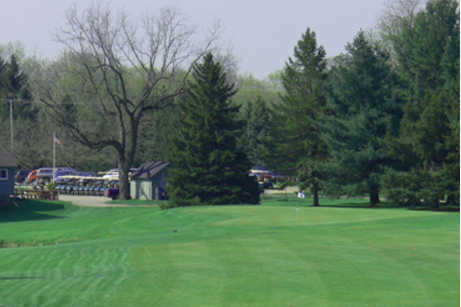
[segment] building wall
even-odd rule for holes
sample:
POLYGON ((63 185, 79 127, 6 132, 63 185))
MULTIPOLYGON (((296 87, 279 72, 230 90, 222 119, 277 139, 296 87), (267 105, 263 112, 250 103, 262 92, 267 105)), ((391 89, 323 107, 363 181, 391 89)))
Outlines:
POLYGON ((8 177, 6 180, 0 179, 0 207, 3 203, 4 206, 7 203, 9 196, 9 195, 14 193, 14 180, 16 169, 14 168, 8 167, 10 168, 2 167, 0 165, 0 170, 5 169, 6 169, 8 174, 7 177, 8 177))
POLYGON ((157 199, 156 190, 158 187, 165 188, 166 184, 166 180, 168 176, 168 172, 166 168, 150 179, 142 179, 132 180, 130 184, 130 195, 132 199, 154 200, 157 199))
POLYGON ((168 175, 168 171, 169 170, 165 169, 160 172, 153 178, 152 177, 152 182, 154 187, 160 187, 165 188, 168 175))
POLYGON ((152 182, 149 180, 132 180, 130 184, 130 195, 132 199, 138 199, 149 200, 153 199, 153 189, 152 182))

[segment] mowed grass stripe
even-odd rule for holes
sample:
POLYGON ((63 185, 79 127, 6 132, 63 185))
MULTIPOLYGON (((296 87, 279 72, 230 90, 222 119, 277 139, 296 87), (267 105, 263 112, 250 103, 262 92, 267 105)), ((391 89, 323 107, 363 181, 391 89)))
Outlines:
POLYGON ((213 293, 212 288, 216 283, 211 283, 209 278, 217 274, 214 266, 209 267, 213 260, 207 257, 205 240, 192 243, 178 243, 149 245, 132 249, 130 257, 131 276, 123 282, 117 294, 110 301, 108 306, 127 306, 134 301, 138 302, 140 306, 184 306, 185 302, 200 304, 203 295, 195 295, 194 289, 209 294, 213 293))
POLYGON ((171 260, 177 263, 176 269, 179 270, 177 288, 169 294, 173 295, 168 298, 168 306, 184 306, 184 302, 189 302, 193 305, 198 306, 223 306, 222 296, 222 292, 226 290, 223 281, 227 279, 227 275, 225 269, 213 253, 210 253, 209 244, 211 239, 206 240, 200 240, 173 245, 170 251, 171 260))
MULTIPOLYGON (((288 249, 296 249, 307 258, 315 262, 333 294, 325 306, 334 305, 335 302, 341 306, 350 305, 387 305, 389 300, 398 305, 413 304, 417 306, 439 305, 444 306, 457 301, 455 295, 440 301, 428 294, 428 289, 433 289, 436 284, 430 278, 433 274, 419 275, 420 265, 414 262, 414 252, 423 252, 428 248, 440 246, 437 242, 423 245, 417 239, 415 244, 409 240, 401 240, 400 236, 412 237, 411 233, 405 232, 407 219, 397 219, 397 221, 386 220, 372 223, 361 223, 359 228, 345 224, 329 229, 322 226, 316 230, 309 227, 310 236, 304 236, 300 234, 297 242, 288 238, 282 239, 288 249), (375 224, 386 223, 394 227, 387 227, 388 233, 381 232, 381 226, 375 228, 375 224), (394 234, 389 237, 389 232, 394 234)), ((451 256, 450 263, 456 264, 457 254, 455 245, 450 252, 451 256)), ((445 276, 451 276, 454 292, 458 283, 456 275, 445 272, 445 276)), ((451 243, 456 243, 456 237, 451 237, 451 243)), ((435 296, 440 298, 440 292, 435 296)), ((439 268, 446 267, 446 263, 439 268)), ((456 270, 455 264, 452 268, 456 270)))
POLYGON ((380 306, 380 295, 387 291, 383 287, 389 286, 394 290, 401 290, 400 285, 396 287, 395 280, 400 281, 406 289, 408 281, 413 289, 412 282, 418 282, 410 271, 400 265, 396 260, 382 256, 371 245, 364 243, 362 239, 358 242, 346 236, 340 237, 332 241, 328 240, 329 236, 317 233, 313 236, 305 237, 301 235, 297 242, 281 237, 281 241, 285 243, 285 249, 294 250, 316 270, 316 274, 321 277, 323 287, 327 290, 327 297, 315 288, 309 288, 309 297, 307 301, 309 305, 322 306, 380 306), (395 273, 396 268, 402 278, 396 278, 395 273), (388 267, 391 268, 392 275, 386 275, 388 267), (323 301, 317 301, 323 297, 323 301))
POLYGON ((27 248, 16 249, 15 253, 7 256, 18 260, 17 264, 6 272, 2 271, 3 278, 0 290, 0 305, 13 306, 51 306, 84 305, 100 301, 106 296, 110 296, 122 279, 125 279, 126 272, 122 269, 125 258, 123 251, 115 249, 105 250, 97 246, 81 247, 77 244, 71 248, 66 246, 27 248), (22 263, 29 263, 25 268, 22 263))
MULTIPOLYGON (((327 242, 334 238, 331 232, 340 237, 342 232, 349 229, 355 232, 367 231, 367 228, 373 228, 374 223, 380 224, 384 223, 388 231, 386 232, 381 226, 374 230, 375 232, 363 237, 350 233, 353 240, 349 240, 345 236, 345 242, 351 242, 358 241, 353 246, 360 248, 366 259, 372 257, 366 261, 371 261, 369 266, 364 268, 367 270, 363 276, 374 276, 373 271, 376 267, 378 271, 383 267, 383 263, 389 263, 388 267, 392 269, 391 279, 386 280, 391 285, 395 285, 399 279, 401 274, 410 281, 408 283, 419 285, 419 291, 416 291, 421 299, 422 304, 426 305, 428 301, 424 299, 426 288, 424 283, 416 278, 413 271, 414 267, 410 266, 406 263, 401 263, 397 255, 389 255, 389 258, 381 251, 376 250, 373 244, 374 240, 373 237, 389 237, 388 232, 394 232, 397 240, 397 250, 408 248, 400 242, 399 243, 398 238, 405 234, 405 227, 414 220, 413 223, 420 226, 425 222, 430 223, 427 217, 431 216, 435 221, 444 217, 457 218, 451 214, 443 213, 434 215, 426 212, 408 212, 412 217, 405 216, 401 218, 397 216, 393 218, 387 216, 383 219, 377 219, 371 222, 368 219, 362 220, 358 223, 351 223, 347 221, 332 223, 312 225, 309 221, 298 221, 298 225, 303 223, 309 226, 304 227, 306 233, 312 233, 314 238, 327 242), (388 226, 397 222, 402 224, 402 227, 393 228, 388 226), (328 236, 321 236, 324 231, 328 232, 328 236), (396 275, 396 269, 400 274, 396 275)), ((326 256, 330 256, 330 261, 334 267, 338 266, 338 257, 346 258, 343 253, 344 251, 339 249, 330 251, 327 246, 321 244, 315 253, 314 257, 320 257, 323 250, 328 251, 326 256)), ((341 265, 341 267, 352 268, 356 267, 359 271, 354 274, 359 277, 360 269, 362 266, 359 261, 360 255, 354 254, 358 251, 353 251, 348 258, 348 262, 341 265)), ((394 287, 398 293, 407 293, 407 281, 403 281, 400 286, 394 287)), ((426 247, 421 245, 418 234, 414 232, 407 235, 412 242, 415 241, 422 247, 426 247)), ((450 250, 452 257, 451 262, 455 261, 458 254, 459 247, 450 250)), ((295 228, 289 230, 291 238, 286 238, 282 241, 294 243, 293 237, 296 235, 292 232, 295 228)), ((368 282, 365 277, 362 284, 356 288, 366 288, 362 285, 373 285, 373 280, 368 282)), ((351 287, 344 292, 357 293, 356 289, 351 287)), ((456 242, 456 236, 449 238, 449 242, 456 242)), ((434 236, 434 239, 441 234, 436 232, 428 236, 434 236)), ((317 267, 328 267, 328 263, 323 263, 317 267)), ((301 248, 301 251, 311 248, 316 248, 313 246, 301 248)), ((364 303, 369 303, 373 302, 375 298, 371 297, 369 301, 364 303)), ((439 228, 444 228, 445 222, 442 222, 439 228)), ((456 278, 454 274, 446 274, 455 277, 454 284, 456 284, 456 278)), ((391 244, 392 242, 388 240, 383 244, 391 244)), ((226 224, 237 222, 235 221, 228 221, 226 224)), ((330 277, 325 279, 330 280, 336 280, 330 277)), ((335 285, 331 285, 330 289, 334 289, 335 285)), ((303 227, 296 226, 302 230, 303 227)), ((356 300, 352 305, 357 304, 356 300)), ((427 243, 427 239, 422 241, 427 243)), ((378 279, 383 277, 378 275, 378 279)), ((297 243, 298 247, 302 245, 297 243)), ((347 247, 349 243, 344 244, 347 247)), ((410 296, 410 300, 414 298, 410 296)), ((437 240, 432 241, 437 243, 437 240)), ((320 292, 315 295, 320 295, 320 292)), ((422 229, 415 229, 419 231, 422 229)), ((385 274, 387 272, 381 271, 385 274)), ((454 286, 453 290, 456 291, 454 286)), ((278 224, 276 222, 272 224, 278 224)), ((358 279, 360 282, 362 279, 358 279)))
POLYGON ((177 270, 172 266, 176 263, 170 261, 168 244, 161 244, 153 246, 151 245, 134 247, 130 250, 129 261, 129 268, 130 274, 121 284, 117 292, 108 302, 107 306, 129 306, 131 302, 136 302, 141 306, 157 306, 163 302, 163 297, 168 295, 169 291, 175 288, 177 270))
POLYGON ((304 304, 307 295, 313 288, 326 295, 327 290, 315 269, 295 252, 284 247, 280 240, 275 240, 274 235, 262 234, 254 237, 240 238, 235 238, 227 240, 217 240, 209 247, 220 262, 227 273, 223 289, 222 300, 225 306, 244 306, 248 305, 255 306, 284 306, 304 304))
MULTIPOLYGON (((223 277, 217 278, 215 282, 219 285, 219 289, 214 290, 219 297, 219 305, 234 306, 244 306, 245 304, 253 306, 259 306, 261 302, 261 289, 265 289, 265 302, 275 301, 274 293, 268 290, 273 288, 273 276, 271 268, 264 265, 265 260, 261 258, 259 252, 264 252, 260 245, 255 244, 257 239, 256 237, 239 238, 207 240, 208 253, 208 257, 216 260, 219 265, 219 269, 223 272, 223 277)), ((208 304, 205 306, 212 306, 212 304, 208 304)))

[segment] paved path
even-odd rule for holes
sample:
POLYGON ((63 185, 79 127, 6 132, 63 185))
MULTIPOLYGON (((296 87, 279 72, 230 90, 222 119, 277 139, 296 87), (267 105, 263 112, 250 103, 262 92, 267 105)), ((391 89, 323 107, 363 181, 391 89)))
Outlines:
MULTIPOLYGON (((68 201, 72 202, 74 205, 86 207, 150 207, 153 205, 146 205, 124 204, 117 204, 105 203, 111 200, 111 198, 98 196, 88 196, 66 195, 59 195, 59 200, 68 201)), ((264 194, 294 193, 298 191, 298 187, 288 187, 283 190, 265 190, 264 194)))
POLYGON ((290 187, 286 187, 284 190, 274 189, 266 189, 264 190, 264 194, 277 194, 286 193, 291 194, 295 193, 299 191, 299 188, 295 186, 296 187, 291 186, 290 187))
POLYGON ((86 196, 66 195, 59 195, 59 200, 73 202, 71 203, 78 206, 91 207, 149 207, 152 205, 144 205, 124 204, 115 204, 105 203, 111 200, 111 198, 98 196, 86 196))

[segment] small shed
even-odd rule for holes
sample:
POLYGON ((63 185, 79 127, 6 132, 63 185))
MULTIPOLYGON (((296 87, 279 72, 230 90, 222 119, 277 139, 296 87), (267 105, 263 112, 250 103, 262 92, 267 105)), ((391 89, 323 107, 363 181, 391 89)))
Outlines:
POLYGON ((159 200, 165 199, 165 191, 167 183, 168 171, 169 163, 164 161, 148 161, 143 164, 135 171, 131 177, 130 188, 130 195, 132 199, 159 200))
POLYGON ((9 196, 14 193, 14 188, 15 174, 17 166, 17 162, 13 154, 7 151, 0 145, 0 207, 7 205, 9 200, 9 196))

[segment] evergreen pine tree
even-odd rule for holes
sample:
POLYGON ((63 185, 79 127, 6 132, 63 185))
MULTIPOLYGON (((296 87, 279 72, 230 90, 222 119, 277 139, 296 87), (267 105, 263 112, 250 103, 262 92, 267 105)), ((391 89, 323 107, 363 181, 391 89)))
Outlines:
POLYGON ((205 204, 225 204, 248 203, 254 204, 259 202, 259 191, 256 181, 248 175, 251 164, 242 149, 237 147, 237 137, 243 124, 237 118, 239 107, 233 106, 230 99, 235 93, 234 85, 229 83, 221 65, 214 61, 212 54, 207 54, 204 58, 202 63, 196 64, 193 68, 192 78, 183 112, 183 124, 174 142, 171 160, 173 167, 169 181, 169 191, 174 202, 178 205, 205 204))
POLYGON ((328 168, 332 173, 332 177, 337 184, 347 187, 350 193, 358 194, 369 193, 370 203, 375 206, 379 201, 381 175, 386 164, 390 163, 390 157, 384 145, 385 136, 397 130, 392 124, 398 123, 400 114, 398 105, 392 96, 397 80, 388 61, 389 55, 377 45, 367 40, 361 30, 352 43, 347 45, 347 54, 340 58, 330 72, 329 93, 329 103, 332 113, 326 120, 326 137, 332 158, 328 168))
POLYGON ((459 205, 459 19, 458 0, 434 0, 428 2, 424 10, 418 13, 412 21, 407 23, 407 29, 403 29, 391 39, 394 49, 407 51, 403 53, 397 53, 398 71, 406 82, 406 86, 403 97, 405 98, 404 113, 400 126, 399 136, 391 146, 393 155, 401 161, 400 167, 390 171, 386 180, 386 187, 390 193, 390 199, 403 205, 419 205, 438 207, 441 200, 445 199, 451 204, 459 205))
POLYGON ((327 146, 322 138, 320 120, 326 107, 325 94, 326 67, 325 52, 322 46, 317 46, 316 34, 308 28, 294 48, 294 57, 288 60, 282 74, 282 83, 286 93, 281 95, 282 101, 278 109, 278 118, 280 130, 278 151, 281 159, 277 168, 296 178, 302 189, 310 187, 314 198, 314 207, 319 205, 319 193, 321 180, 324 175, 322 166, 328 156, 327 146))

